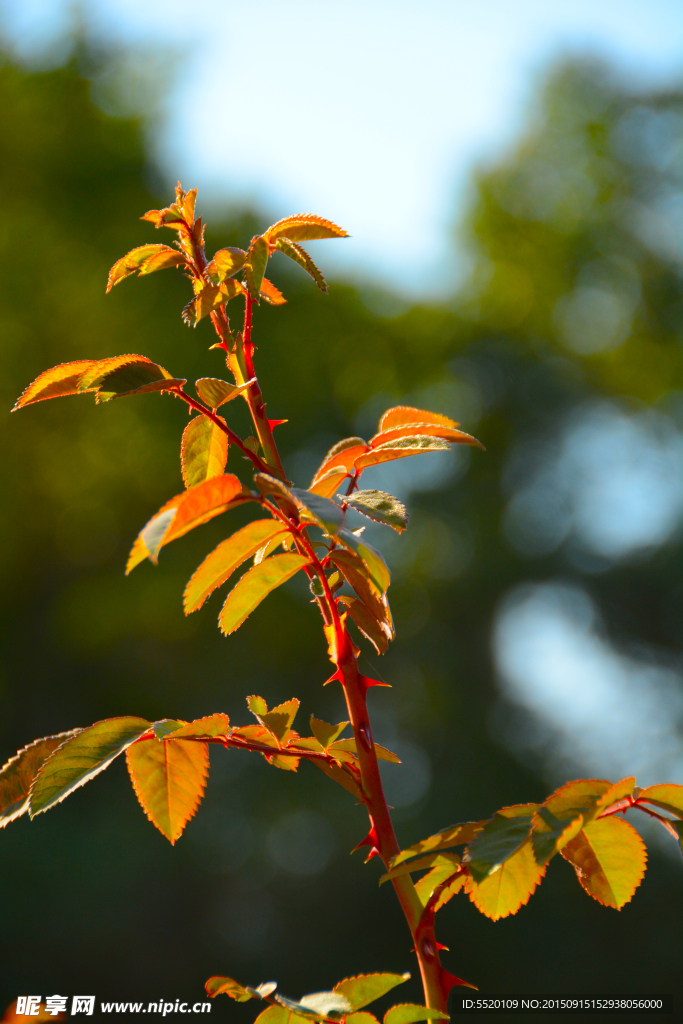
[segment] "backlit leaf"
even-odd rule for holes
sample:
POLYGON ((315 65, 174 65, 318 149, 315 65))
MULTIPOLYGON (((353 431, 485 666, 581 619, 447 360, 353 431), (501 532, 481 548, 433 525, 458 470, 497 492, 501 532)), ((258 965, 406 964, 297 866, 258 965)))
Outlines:
POLYGON ((80 730, 74 730, 38 739, 18 751, 0 770, 0 828, 5 827, 8 823, 24 814, 28 809, 30 787, 35 777, 49 756, 60 746, 80 730))
POLYGON ((405 506, 397 499, 388 493, 377 490, 361 490, 348 497, 337 494, 337 498, 346 502, 348 506, 377 522, 390 526, 400 534, 408 525, 408 516, 405 506))
POLYGON ((183 728, 187 723, 180 720, 164 719, 153 723, 152 729, 155 738, 161 740, 183 728))
POLYGON ((428 854, 415 860, 393 867, 380 878, 380 884, 411 873, 437 867, 445 867, 449 869, 444 878, 450 873, 452 873, 460 866, 461 860, 459 856, 451 853, 438 852, 428 854))
POLYGON ((450 443, 459 443, 474 444, 483 449, 483 445, 470 435, 450 427, 427 423, 423 424, 418 423, 397 427, 382 431, 370 439, 369 443, 372 449, 385 446, 390 442, 396 441, 416 436, 430 436, 439 438, 450 443))
POLYGON ((526 904, 544 875, 545 869, 536 863, 530 842, 527 841, 497 869, 490 874, 478 885, 470 875, 465 884, 465 890, 469 892, 469 898, 482 913, 494 921, 517 912, 521 906, 526 904))
POLYGON ((344 466, 330 469, 309 486, 309 492, 326 497, 331 497, 344 480, 348 477, 348 473, 344 466))
POLYGON ((358 800, 363 800, 363 794, 360 786, 349 773, 342 768, 336 765, 327 763, 320 760, 313 760, 312 763, 332 779, 340 784, 358 800))
POLYGON ((213 976, 204 984, 208 995, 212 998, 220 994, 226 994, 238 1002, 245 1002, 252 998, 252 994, 248 989, 229 977, 213 976))
POLYGON ((438 833, 407 848, 391 859, 390 866, 393 867, 414 856, 459 845, 465 845, 471 842, 482 829, 486 823, 484 820, 479 822, 469 822, 453 826, 438 833))
POLYGON ((150 728, 151 724, 144 719, 133 717, 120 717, 102 721, 78 732, 59 747, 46 761, 31 786, 29 812, 31 816, 46 811, 109 766, 111 762, 150 728))
POLYGON ((226 432, 206 416, 200 415, 189 420, 183 432, 181 447, 181 463, 183 479, 187 488, 193 487, 209 479, 223 474, 228 456, 228 438, 226 432))
POLYGON ((454 877, 444 886, 434 904, 433 908, 435 913, 437 912, 459 892, 464 888, 469 876, 461 874, 454 877))
POLYGON ((276 247, 278 251, 291 259, 300 266, 313 278, 320 290, 326 293, 328 291, 326 282, 322 274, 309 255, 303 248, 288 238, 281 237, 277 240, 276 247))
POLYGON ((345 1024, 380 1024, 376 1016, 367 1011, 359 1011, 345 1016, 345 1024))
POLYGON ((255 1024, 310 1024, 310 1017, 295 1013, 287 1007, 280 1005, 269 1005, 256 1019, 255 1024))
POLYGON ((297 214, 278 221, 265 232, 264 236, 270 244, 280 238, 285 237, 295 242, 338 237, 348 237, 348 232, 331 222, 315 215, 309 214, 297 214))
POLYGON ((243 267, 246 260, 247 254, 244 250, 234 247, 227 247, 216 252, 213 258, 206 267, 206 271, 214 284, 219 284, 239 272, 243 267))
POLYGON ((374 585, 378 588, 381 594, 385 593, 390 584, 390 572, 380 552, 350 531, 345 529, 339 529, 336 533, 336 537, 350 550, 362 560, 374 585))
POLYGON ((135 792, 142 807, 150 820, 172 844, 179 838, 187 823, 193 816, 203 796, 209 765, 207 743, 184 741, 170 738, 160 741, 154 738, 140 740, 128 747, 126 754, 128 769, 135 792))
POLYGON ((214 737, 227 735, 230 731, 229 718, 225 713, 217 713, 216 714, 195 720, 184 725, 173 733, 173 739, 205 737, 214 737))
POLYGON ((108 274, 107 293, 117 284, 126 277, 137 272, 142 276, 164 268, 179 266, 186 263, 184 255, 177 250, 162 244, 147 244, 134 249, 115 263, 108 274))
POLYGON ((425 436, 407 437, 388 442, 361 455, 355 460, 354 467, 357 471, 362 471, 372 466, 402 458, 431 451, 437 451, 450 450, 450 444, 438 438, 425 436))
POLYGON ((195 382, 196 391, 200 399, 211 409, 215 410, 225 403, 230 401, 245 391, 252 384, 253 380, 248 381, 241 385, 232 384, 216 378, 201 378, 195 382))
POLYGON ((320 496, 303 489, 293 487, 290 490, 296 501, 308 511, 329 534, 335 532, 344 524, 344 514, 341 508, 333 501, 328 498, 320 496))
POLYGON ((80 383, 84 372, 97 366, 100 361, 96 360, 80 360, 61 364, 43 372, 28 386, 17 400, 12 410, 14 411, 34 403, 54 398, 81 393, 80 383))
MULTIPOLYGON (((340 751, 350 752, 357 755, 356 739, 352 737, 347 739, 338 740, 332 743, 329 749, 331 753, 335 754, 340 751)), ((377 758, 389 763, 400 764, 401 762, 397 755, 386 748, 379 744, 375 743, 374 747, 377 758)))
POLYGON ((190 579, 185 589, 184 596, 185 613, 189 614, 198 609, 215 589, 223 584, 238 567, 258 550, 267 541, 285 532, 286 528, 279 522, 270 518, 251 522, 218 545, 203 561, 190 579))
POLYGON ((336 549, 330 553, 330 560, 342 573, 345 578, 353 588, 360 599, 369 609, 381 625, 389 640, 394 639, 394 629, 390 611, 386 597, 375 584, 365 563, 359 556, 350 551, 340 549, 336 549))
POLYGON ((109 371, 105 365, 102 371, 90 381, 89 387, 96 390, 96 401, 100 403, 109 401, 114 398, 144 392, 151 385, 156 385, 160 382, 166 382, 153 389, 177 387, 179 379, 173 377, 161 366, 144 357, 134 357, 129 361, 109 371))
POLYGON ((347 609, 355 624, 362 633, 373 645, 378 654, 384 654, 391 638, 384 622, 378 620, 367 605, 357 598, 349 595, 340 595, 337 600, 347 609))
POLYGON ((409 424, 428 423, 454 428, 458 426, 457 422, 441 414, 406 406, 397 406, 387 410, 380 418, 377 431, 380 432, 409 424))
POLYGON ((580 832, 584 824, 584 819, 582 815, 561 820, 556 818, 544 807, 540 807, 538 813, 534 818, 534 831, 532 837, 532 847, 536 861, 540 865, 544 865, 572 839, 580 832))
POLYGON ((665 810, 679 818, 683 818, 683 785, 671 784, 657 784, 642 790, 638 795, 638 802, 645 801, 665 810))
POLYGON ((467 847, 462 862, 467 864, 470 873, 476 882, 481 882, 507 860, 527 839, 531 831, 533 817, 540 807, 536 804, 523 804, 504 808, 493 816, 477 834, 467 847))
POLYGON ((323 1016, 327 1016, 331 1013, 339 1014, 346 1013, 351 1010, 351 1006, 345 997, 337 993, 324 991, 309 994, 304 996, 299 1000, 299 1004, 305 1008, 313 1011, 323 1016))
POLYGON ((245 277, 250 296, 253 300, 258 301, 268 259, 268 245, 266 239, 262 236, 257 236, 252 240, 244 266, 245 277))
POLYGON ((606 780, 586 779, 574 780, 560 787, 544 801, 544 806, 559 820, 575 817, 581 812, 586 823, 593 819, 599 812, 634 789, 635 779, 631 777, 614 784, 606 780))
MULTIPOLYGON (((459 869, 457 865, 443 863, 434 865, 434 868, 415 883, 415 890, 423 906, 426 906, 428 902, 437 888, 455 875, 459 869)), ((459 877, 461 884, 460 888, 464 882, 465 875, 460 873, 459 877)), ((443 857, 449 856, 443 853, 443 857)), ((457 860, 454 855, 451 855, 457 860)))
POLYGON ((258 718, 262 715, 268 713, 268 707, 266 701, 261 697, 257 695, 251 695, 246 698, 249 710, 258 718))
POLYGON ((448 1019, 448 1013, 414 1004, 407 1003, 393 1006, 385 1013, 383 1020, 383 1024, 412 1024, 419 1021, 437 1019, 448 1019))
POLYGON ((277 287, 271 281, 264 277, 262 280, 260 288, 260 297, 269 304, 277 306, 286 304, 287 300, 277 287))
POLYGON ((329 744, 336 740, 344 729, 350 724, 347 720, 333 725, 318 719, 311 715, 310 720, 311 730, 323 749, 327 748, 329 744))
POLYGON ((172 204, 168 207, 161 209, 148 211, 139 219, 152 223, 157 228, 166 226, 177 229, 180 226, 186 224, 184 214, 182 208, 182 200, 180 200, 180 206, 176 203, 172 204))
POLYGON ((410 978, 410 973, 401 974, 379 973, 356 976, 339 982, 333 988, 334 993, 339 993, 347 998, 354 1010, 358 1010, 376 1000, 396 986, 404 982, 410 978))
POLYGON ((265 726, 280 742, 284 741, 290 729, 300 705, 300 701, 296 697, 286 702, 277 706, 270 711, 261 714, 260 719, 265 726))
POLYGON ((308 563, 308 559, 302 555, 291 553, 274 555, 248 570, 228 595, 219 617, 219 627, 226 636, 235 631, 270 592, 288 580, 308 563))
POLYGON ((629 823, 615 816, 611 816, 588 823, 561 851, 562 856, 574 866, 579 882, 588 894, 602 904, 618 909, 630 901, 644 874, 647 858, 644 844, 637 832, 629 823))
POLYGON ((344 468, 346 472, 352 471, 356 459, 370 450, 369 445, 362 438, 347 438, 337 443, 330 449, 313 477, 312 484, 316 483, 320 478, 328 473, 333 469, 339 469, 344 468))
POLYGON ((261 493, 265 496, 273 495, 277 499, 277 503, 290 518, 297 515, 298 508, 297 503, 290 489, 281 481, 276 478, 264 473, 256 473, 254 476, 254 482, 261 493))

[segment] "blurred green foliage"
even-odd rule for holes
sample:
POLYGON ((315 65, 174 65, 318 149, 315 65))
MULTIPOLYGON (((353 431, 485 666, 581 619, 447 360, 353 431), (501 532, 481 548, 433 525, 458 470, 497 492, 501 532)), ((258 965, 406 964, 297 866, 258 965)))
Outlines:
MULTIPOLYGON (((492 708, 502 713, 491 651, 492 622, 502 598, 522 582, 568 578, 594 596, 616 648, 645 647, 670 665, 680 658, 680 533, 612 560, 582 554, 570 536, 533 547, 523 525, 510 526, 509 499, 578 408, 607 400, 628 414, 650 407, 671 418, 680 410, 682 276, 673 216, 682 196, 675 147, 681 135, 681 93, 635 94, 597 66, 574 63, 553 72, 522 142, 493 168, 480 171, 466 223, 473 274, 450 301, 386 315, 392 297, 333 281, 328 298, 274 260, 271 274, 290 300, 286 307, 256 311, 257 366, 271 417, 289 417, 277 434, 291 476, 304 487, 323 452, 339 437, 372 431, 383 407, 400 400, 455 415, 488 449, 400 468, 389 482, 409 504, 411 526, 403 538, 372 528, 396 572, 390 595, 399 637, 382 662, 371 654, 365 664, 395 688, 374 693, 378 737, 403 749, 418 793, 431 761, 432 785, 421 798, 396 809, 399 838, 406 844, 456 821, 486 816, 505 803, 542 799, 550 789, 539 765, 520 762, 493 738, 492 708)), ((128 249, 160 237, 135 219, 170 196, 146 153, 143 122, 94 105, 89 78, 77 62, 48 72, 24 71, 8 61, 0 70, 1 181, 5 207, 0 237, 1 411, 5 458, 2 536, 4 667, 0 683, 0 744, 4 758, 35 737, 120 714, 190 718, 221 710, 246 723, 245 694, 260 693, 272 704, 298 695, 303 717, 344 718, 340 694, 320 687, 330 668, 306 590, 292 583, 276 594, 228 641, 214 627, 218 602, 185 620, 181 588, 204 554, 247 514, 215 519, 124 579, 125 555, 139 527, 182 484, 177 451, 186 414, 181 404, 157 395, 94 407, 90 396, 48 403, 8 416, 16 396, 42 370, 61 361, 139 351, 189 380, 222 372, 207 323, 190 332, 179 319, 189 288, 175 271, 124 283, 105 299, 107 269, 128 249)), ((225 972, 253 984, 273 975, 290 995, 327 987, 348 973, 413 969, 407 933, 388 887, 377 890, 378 869, 347 856, 365 828, 362 812, 318 772, 280 773, 258 759, 218 750, 204 806, 173 850, 144 819, 119 765, 46 817, 18 821, 0 836, 0 882, 3 913, 0 1007, 22 992, 96 992, 101 998, 200 998, 204 978, 225 972), (293 872, 300 855, 309 873, 293 872)), ((488 991, 680 991, 682 871, 655 848, 644 884, 620 915, 585 898, 567 865, 555 863, 538 895, 516 917, 493 924, 459 897, 440 916, 446 966, 488 991)), ((265 218, 247 210, 228 220, 210 216, 209 249, 246 242, 265 218)), ((249 1011, 217 1001, 213 1014, 251 1019, 249 1011)), ((244 463, 232 452, 228 468, 248 479, 244 463)), ((420 1000, 415 979, 404 997, 420 1000)))

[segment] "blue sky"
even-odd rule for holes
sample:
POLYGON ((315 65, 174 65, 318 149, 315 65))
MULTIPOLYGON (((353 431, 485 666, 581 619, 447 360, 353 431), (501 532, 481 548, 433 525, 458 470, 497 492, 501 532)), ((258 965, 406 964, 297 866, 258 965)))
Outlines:
MULTIPOLYGON (((683 11, 678 0, 469 0, 423 0, 419 6, 406 0, 255 0, 241 4, 226 0, 85 0, 80 7, 95 36, 144 48, 169 48, 182 55, 157 144, 170 176, 201 188, 201 196, 253 201, 276 218, 297 211, 313 211, 341 223, 354 238, 324 250, 325 266, 348 271, 353 266, 406 293, 443 290, 459 271, 449 230, 465 200, 471 168, 479 162, 494 159, 515 139, 529 111, 538 82, 551 61, 575 52, 605 55, 632 84, 668 82, 680 74, 683 50, 683 11)), ((3 0, 0 9, 4 30, 25 55, 38 54, 65 30, 73 6, 66 0, 3 0)))

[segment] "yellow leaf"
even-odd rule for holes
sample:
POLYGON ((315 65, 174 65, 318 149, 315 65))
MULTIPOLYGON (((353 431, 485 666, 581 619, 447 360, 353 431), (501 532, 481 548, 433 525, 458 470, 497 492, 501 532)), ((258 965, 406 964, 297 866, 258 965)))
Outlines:
POLYGON ((223 473, 228 458, 228 438, 226 432, 208 417, 201 415, 190 419, 183 433, 181 447, 181 462, 183 479, 187 489, 223 473))
POLYGON ((679 818, 683 818, 683 785, 675 784, 657 784, 642 790, 638 795, 638 802, 646 801, 665 810, 679 818))
POLYGON ((282 219, 270 227, 264 234, 269 244, 275 242, 278 238, 285 237, 293 241, 301 241, 339 237, 348 237, 348 232, 331 222, 315 215, 309 214, 298 214, 282 219))
POLYGON ((178 266, 186 263, 185 257, 177 250, 162 244, 147 244, 131 250, 128 254, 117 261, 110 270, 106 289, 107 293, 117 284, 128 276, 137 272, 141 275, 153 272, 167 267, 178 266))
POLYGON ((202 742, 169 738, 164 740, 152 738, 133 743, 126 751, 128 768, 134 789, 141 805, 150 820, 172 844, 179 838, 187 823, 194 815, 203 795, 208 772, 208 745, 202 742))
POLYGON ((619 909, 630 901, 644 874, 647 858, 645 847, 636 830, 627 822, 613 815, 590 823, 560 851, 562 856, 571 863, 575 870, 580 883, 587 893, 602 904, 619 909))
POLYGON ((308 559, 301 555, 292 553, 274 555, 248 570, 228 595, 219 617, 219 625, 225 636, 233 633, 270 592, 288 580, 308 563, 308 559))
POLYGON ((545 867, 541 867, 536 863, 530 842, 528 840, 521 848, 482 881, 479 885, 469 875, 465 887, 470 899, 481 912, 494 921, 515 913, 526 904, 545 874, 545 867))
POLYGON ((53 398, 77 394, 84 390, 79 386, 84 373, 97 366, 100 361, 96 360, 79 360, 61 364, 43 372, 28 386, 17 400, 12 410, 13 411, 37 402, 53 398))

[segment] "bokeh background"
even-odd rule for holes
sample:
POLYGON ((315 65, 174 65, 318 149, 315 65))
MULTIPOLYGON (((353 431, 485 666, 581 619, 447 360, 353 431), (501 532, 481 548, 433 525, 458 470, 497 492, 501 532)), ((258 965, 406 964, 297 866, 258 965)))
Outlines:
MULTIPOLYGON (((298 695, 303 717, 343 718, 340 693, 320 685, 330 671, 309 594, 293 583, 282 588, 229 640, 214 628, 219 600, 185 620, 181 587, 206 552, 249 514, 216 519, 125 579, 122 565, 139 526, 182 485, 177 450, 185 415, 179 404, 155 395, 96 408, 88 396, 8 415, 15 398, 43 368, 72 359, 140 351, 189 380, 222 372, 207 323, 190 332, 179 319, 187 285, 171 271, 103 293, 108 268, 130 248, 158 238, 137 217, 170 197, 173 184, 200 185, 199 209, 210 217, 209 247, 242 244, 276 218, 303 207, 343 223, 354 239, 311 246, 331 283, 329 297, 276 260, 268 270, 290 303, 257 311, 258 368, 272 416, 290 418, 278 435, 291 478, 304 487, 323 454, 338 437, 372 433, 381 410, 400 401, 452 414, 488 448, 413 458, 367 474, 367 485, 389 489, 408 504, 412 524, 402 538, 377 525, 366 533, 388 556, 398 638, 384 659, 365 650, 363 666, 393 685, 372 695, 377 737, 403 757, 385 776, 401 842, 407 844, 457 821, 482 818, 507 803, 542 799, 557 783, 581 775, 683 783, 682 575, 683 457, 682 315, 683 100, 678 59, 682 30, 675 3, 582 4, 427 3, 422 14, 398 4, 166 4, 91 3, 75 10, 54 0, 2 7, 4 59, 0 68, 2 421, 5 466, 2 508, 3 669, 0 678, 0 759, 34 738, 121 714, 189 719, 221 709, 246 724, 245 694, 261 693, 271 704, 298 695)), ((206 977, 221 972, 254 984, 272 977, 293 997, 359 972, 412 969, 408 937, 388 886, 377 889, 378 867, 348 856, 366 824, 359 808, 319 772, 279 773, 257 757, 217 751, 204 804, 175 849, 143 818, 120 762, 47 816, 15 822, 0 835, 0 1009, 21 993, 95 993, 102 999, 201 999, 206 977)), ((460 896, 439 914, 445 965, 488 992, 674 992, 682 1000, 683 862, 668 836, 645 827, 651 865, 633 901, 618 914, 588 899, 560 857, 526 909, 494 924, 460 896)), ((250 1021, 254 1013, 225 999, 213 1006, 213 1018, 250 1021)), ((414 979, 400 997, 420 999, 414 979)))

